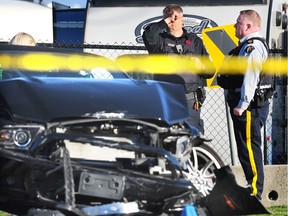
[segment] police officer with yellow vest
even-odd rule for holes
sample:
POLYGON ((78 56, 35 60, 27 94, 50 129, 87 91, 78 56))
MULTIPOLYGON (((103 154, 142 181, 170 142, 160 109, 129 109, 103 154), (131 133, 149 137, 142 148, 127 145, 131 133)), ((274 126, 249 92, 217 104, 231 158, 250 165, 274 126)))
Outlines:
POLYGON ((268 57, 269 50, 265 40, 260 34, 261 19, 258 13, 253 10, 243 10, 240 13, 234 26, 236 30, 236 37, 239 38, 239 46, 230 52, 231 55, 244 57, 246 67, 245 68, 242 75, 226 76, 220 75, 217 79, 220 86, 228 90, 227 101, 230 108, 230 113, 232 118, 239 160, 244 171, 247 182, 251 189, 251 194, 260 199, 263 191, 264 179, 263 154, 261 147, 261 128, 265 123, 267 119, 269 108, 269 99, 272 95, 271 86, 272 82, 272 78, 261 73, 262 65, 268 57))

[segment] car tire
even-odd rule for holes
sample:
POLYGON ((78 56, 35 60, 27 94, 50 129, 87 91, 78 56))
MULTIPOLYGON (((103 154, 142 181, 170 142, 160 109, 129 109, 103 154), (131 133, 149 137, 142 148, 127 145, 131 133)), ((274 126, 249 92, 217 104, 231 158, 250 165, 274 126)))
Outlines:
POLYGON ((225 165, 219 155, 210 147, 206 144, 202 144, 202 145, 192 148, 192 152, 191 155, 190 160, 188 160, 187 166, 183 173, 185 177, 189 179, 200 193, 203 196, 207 196, 212 190, 215 185, 216 181, 216 177, 214 173, 215 169, 219 169, 225 165))

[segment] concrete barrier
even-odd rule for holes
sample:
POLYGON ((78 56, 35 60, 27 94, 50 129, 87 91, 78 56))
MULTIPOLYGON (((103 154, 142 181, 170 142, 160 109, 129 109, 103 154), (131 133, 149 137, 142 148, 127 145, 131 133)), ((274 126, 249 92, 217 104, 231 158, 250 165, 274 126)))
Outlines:
MULTIPOLYGON (((264 206, 267 207, 284 205, 288 205, 287 199, 288 193, 288 183, 287 179, 288 173, 288 165, 265 165, 264 168, 265 173, 265 177, 264 188, 261 201, 264 206)), ((242 166, 231 166, 231 168, 236 178, 237 183, 241 186, 245 186, 246 182, 243 171, 241 167, 242 166)))

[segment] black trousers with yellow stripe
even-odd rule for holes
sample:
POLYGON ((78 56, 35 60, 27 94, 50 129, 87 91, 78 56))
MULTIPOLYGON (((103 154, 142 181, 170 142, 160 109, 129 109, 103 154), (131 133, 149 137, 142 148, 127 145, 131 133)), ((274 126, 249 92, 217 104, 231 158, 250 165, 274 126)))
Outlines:
POLYGON ((233 103, 232 101, 228 102, 230 108, 230 112, 233 122, 235 137, 237 145, 238 157, 242 167, 248 184, 251 185, 252 190, 252 194, 256 196, 261 199, 262 194, 264 185, 264 177, 263 156, 261 136, 261 128, 266 122, 269 110, 269 102, 268 99, 263 107, 251 107, 242 114, 242 116, 235 116, 233 113, 233 109, 236 105, 236 101, 233 103))

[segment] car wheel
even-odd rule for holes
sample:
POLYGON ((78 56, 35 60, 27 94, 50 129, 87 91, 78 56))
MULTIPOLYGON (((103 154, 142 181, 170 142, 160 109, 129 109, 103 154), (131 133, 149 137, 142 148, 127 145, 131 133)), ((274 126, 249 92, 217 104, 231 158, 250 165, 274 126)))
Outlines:
POLYGON ((224 166, 224 162, 222 160, 219 156, 212 148, 205 144, 200 145, 202 146, 193 147, 191 155, 190 160, 188 160, 187 166, 184 172, 184 176, 190 180, 196 188, 203 196, 207 196, 212 190, 215 185, 216 181, 216 177, 214 173, 215 170, 220 168, 224 166))

